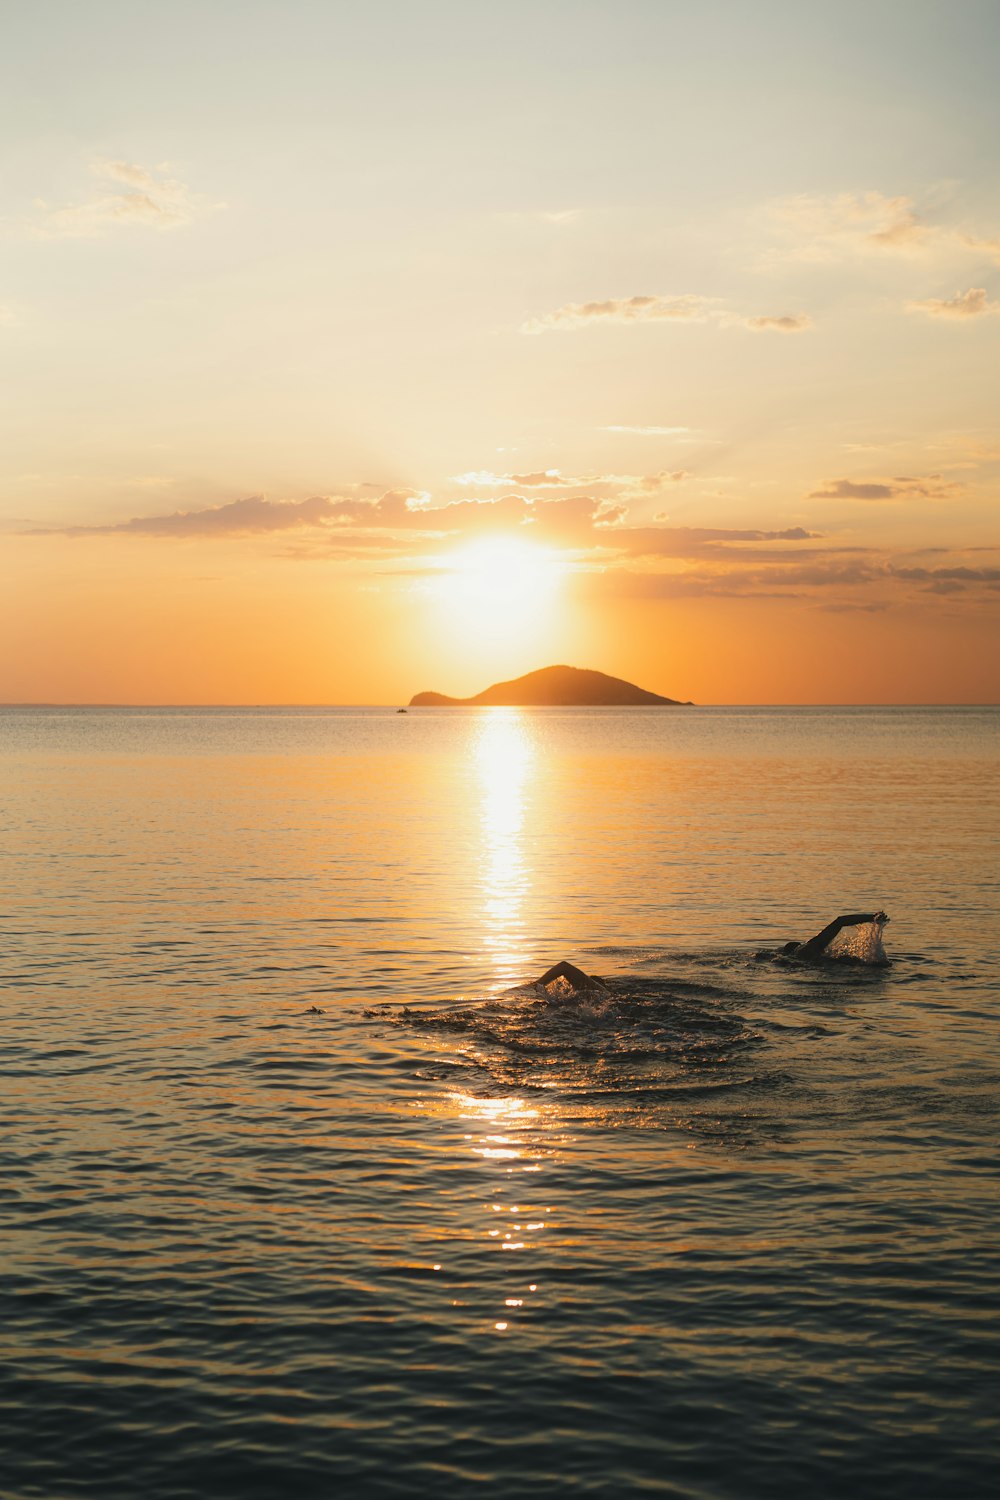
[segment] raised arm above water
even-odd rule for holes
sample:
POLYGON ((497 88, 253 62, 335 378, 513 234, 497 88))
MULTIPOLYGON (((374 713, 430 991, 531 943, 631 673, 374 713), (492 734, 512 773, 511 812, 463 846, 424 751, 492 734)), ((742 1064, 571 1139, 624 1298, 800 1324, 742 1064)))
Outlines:
POLYGON ((886 919, 883 912, 868 914, 851 914, 837 917, 817 934, 805 942, 796 950, 795 957, 807 958, 820 956, 844 927, 859 926, 886 919))

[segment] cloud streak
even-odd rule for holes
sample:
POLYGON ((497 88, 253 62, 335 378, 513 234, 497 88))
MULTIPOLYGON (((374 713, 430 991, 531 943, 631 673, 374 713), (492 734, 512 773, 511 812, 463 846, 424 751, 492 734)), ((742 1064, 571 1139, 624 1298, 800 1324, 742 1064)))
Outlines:
POLYGON ((362 533, 419 534, 432 538, 505 531, 527 524, 566 537, 590 538, 595 529, 615 523, 625 515, 624 509, 598 497, 586 496, 547 501, 512 494, 498 498, 454 501, 437 507, 429 505, 422 491, 392 490, 373 500, 348 497, 314 496, 300 501, 274 500, 254 495, 218 506, 131 518, 117 523, 63 528, 57 532, 34 529, 28 535, 117 536, 218 540, 259 537, 291 532, 311 532, 335 547, 341 538, 357 539, 362 533))
POLYGON ((835 555, 813 548, 806 554, 791 551, 783 562, 751 552, 733 557, 722 549, 691 555, 689 566, 644 571, 628 565, 590 574, 581 582, 584 589, 602 596, 656 600, 695 598, 785 601, 811 600, 822 609, 834 612, 875 613, 932 595, 947 598, 968 593, 971 602, 994 608, 1000 593, 1000 568, 977 568, 960 564, 934 569, 898 565, 886 554, 835 555))
POLYGON ((953 226, 932 223, 922 216, 913 200, 906 196, 888 196, 876 191, 827 196, 803 194, 770 204, 769 218, 784 239, 786 256, 805 261, 829 261, 857 255, 949 255, 985 257, 1000 262, 1000 237, 978 233, 953 226))
MULTIPOLYGON (((517 494, 431 505, 421 492, 392 489, 376 499, 316 495, 299 501, 250 496, 216 506, 136 517, 112 524, 69 527, 55 534, 214 541, 267 537, 298 532, 324 555, 381 538, 393 538, 400 554, 472 535, 516 533, 536 542, 634 557, 686 557, 729 547, 745 548, 759 543, 782 544, 820 540, 819 534, 798 526, 784 529, 629 525, 627 507, 597 495, 544 498, 517 494)), ((648 476, 647 484, 658 484, 664 476, 648 476)), ((679 482, 683 474, 665 476, 670 481, 679 482)), ((53 535, 36 529, 30 535, 53 535)))
POLYGON ((591 474, 583 476, 569 476, 556 469, 518 474, 500 474, 487 470, 470 471, 453 476, 453 482, 464 488, 551 490, 575 490, 584 489, 594 494, 628 497, 654 493, 671 485, 683 482, 692 476, 688 470, 663 470, 647 475, 613 474, 591 474))
POLYGON ((598 430, 615 433, 649 436, 663 436, 677 438, 694 439, 696 436, 689 427, 675 426, 614 424, 604 426, 598 430))
POLYGON ((985 288, 970 288, 964 292, 956 292, 953 297, 945 299, 928 299, 913 301, 906 304, 908 311, 923 313, 929 316, 957 321, 966 321, 1000 313, 1000 302, 989 299, 985 288))
POLYGON ((678 322, 712 324, 721 327, 741 327, 753 331, 792 333, 802 332, 811 327, 811 319, 805 313, 773 315, 745 315, 726 308, 718 299, 692 294, 674 296, 642 295, 582 303, 569 303, 522 324, 521 333, 536 335, 551 331, 567 331, 604 324, 628 324, 658 322, 678 322))
POLYGON ((891 571, 894 577, 905 580, 923 582, 931 592, 951 593, 963 591, 967 586, 979 584, 994 589, 1000 589, 1000 568, 975 568, 963 565, 931 569, 919 567, 893 567, 891 571))
POLYGON ((163 231, 176 229, 190 223, 205 205, 184 183, 171 175, 167 163, 150 169, 126 161, 98 160, 91 164, 90 170, 100 183, 96 190, 80 202, 56 207, 41 199, 35 199, 36 214, 31 226, 34 235, 44 238, 80 238, 97 237, 119 228, 136 227, 163 231))
POLYGON ((951 498, 961 493, 963 487, 955 481, 946 480, 940 473, 924 476, 899 476, 894 478, 869 481, 856 481, 844 478, 825 481, 822 487, 811 492, 809 498, 820 499, 843 499, 876 502, 924 498, 938 500, 951 498))
POLYGON ((453 476, 453 482, 463 487, 499 488, 506 487, 555 489, 576 487, 589 481, 563 475, 558 468, 517 474, 498 474, 488 470, 469 471, 453 476))
MULTIPOLYGON (((271 500, 258 494, 215 506, 134 517, 112 524, 64 528, 63 536, 127 538, 148 543, 267 544, 289 559, 333 562, 361 567, 378 578, 401 572, 414 578, 439 568, 448 551, 470 538, 512 536, 564 554, 581 590, 646 599, 721 598, 765 600, 803 599, 833 610, 873 611, 908 600, 963 599, 962 608, 994 607, 1000 599, 1000 567, 995 566, 996 549, 985 548, 989 558, 972 558, 972 549, 936 548, 902 557, 882 548, 844 545, 802 525, 729 527, 670 525, 662 514, 651 524, 631 524, 626 505, 595 495, 510 494, 433 504, 425 492, 395 488, 371 500, 351 495, 314 496, 299 500, 271 500)), ((832 480, 828 487, 838 497, 883 500, 905 493, 933 491, 938 476, 903 477, 887 481, 832 480)))

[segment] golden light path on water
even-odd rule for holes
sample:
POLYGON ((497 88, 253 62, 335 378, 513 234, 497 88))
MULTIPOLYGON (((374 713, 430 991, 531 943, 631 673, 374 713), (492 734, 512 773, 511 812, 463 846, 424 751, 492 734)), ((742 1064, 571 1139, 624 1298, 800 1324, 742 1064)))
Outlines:
MULTIPOLYGON (((532 1178, 530 1187, 518 1187, 513 1181, 514 1173, 541 1173, 541 1156, 550 1155, 553 1147, 543 1141, 539 1131, 551 1122, 542 1117, 546 1112, 529 1106, 518 1097, 484 1098, 455 1092, 450 1099, 461 1121, 475 1128, 464 1137, 471 1145, 471 1151, 485 1162, 495 1163, 506 1180, 483 1208, 488 1220, 483 1232, 499 1251, 514 1254, 535 1248, 543 1232, 552 1224, 553 1205, 538 1203, 539 1182, 532 1178), (515 1201, 504 1201, 510 1192, 515 1201)), ((540 1290, 538 1281, 525 1281, 515 1270, 503 1304, 503 1315, 493 1322, 495 1332, 506 1333, 514 1314, 540 1290)))
POLYGON ((536 751, 519 712, 511 709, 484 710, 474 750, 481 791, 480 820, 482 832, 482 914, 484 950, 494 969, 494 989, 504 988, 524 978, 528 956, 525 914, 530 907, 532 881, 524 845, 527 794, 534 767, 536 751))
MULTIPOLYGON (((483 711, 474 749, 480 796, 481 862, 481 915, 484 951, 493 969, 492 988, 496 993, 525 979, 531 955, 527 935, 527 915, 531 908, 533 881, 524 841, 536 751, 522 715, 515 709, 497 708, 483 711)), ((538 1203, 539 1176, 553 1149, 549 1111, 530 1106, 517 1095, 493 1098, 455 1092, 448 1101, 467 1130, 463 1137, 472 1153, 497 1170, 499 1180, 492 1201, 483 1204, 485 1237, 516 1263, 520 1252, 532 1250, 551 1221, 552 1205, 538 1203), (515 1177, 526 1173, 531 1187, 518 1187, 515 1177)), ((512 1278, 492 1329, 506 1333, 517 1313, 540 1290, 537 1281, 525 1282, 512 1264, 512 1278)))

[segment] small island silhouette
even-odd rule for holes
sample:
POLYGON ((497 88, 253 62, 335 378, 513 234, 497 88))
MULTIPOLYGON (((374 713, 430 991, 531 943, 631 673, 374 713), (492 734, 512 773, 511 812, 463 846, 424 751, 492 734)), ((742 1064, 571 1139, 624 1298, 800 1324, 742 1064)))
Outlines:
POLYGON ((494 684, 471 698, 456 698, 433 692, 419 692, 410 701, 410 707, 495 706, 693 706, 689 703, 652 693, 626 681, 597 671, 558 665, 537 670, 515 679, 494 684))

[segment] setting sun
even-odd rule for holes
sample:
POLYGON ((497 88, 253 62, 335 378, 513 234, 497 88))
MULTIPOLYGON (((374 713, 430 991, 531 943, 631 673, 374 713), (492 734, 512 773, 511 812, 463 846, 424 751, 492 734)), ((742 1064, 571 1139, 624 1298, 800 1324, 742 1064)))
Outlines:
POLYGON ((478 540, 441 559, 441 572, 433 578, 429 591, 446 614, 450 627, 458 629, 478 646, 501 634, 506 642, 531 639, 548 620, 569 566, 565 555, 517 538, 498 536, 478 540))
POLYGON ((473 543, 456 551, 445 563, 446 571, 439 588, 445 597, 467 601, 476 608, 493 605, 526 604, 541 597, 548 598, 556 591, 569 566, 563 555, 516 538, 498 536, 473 543))

